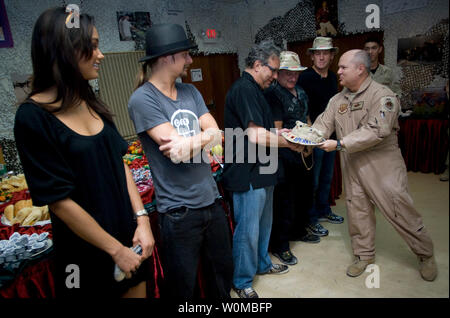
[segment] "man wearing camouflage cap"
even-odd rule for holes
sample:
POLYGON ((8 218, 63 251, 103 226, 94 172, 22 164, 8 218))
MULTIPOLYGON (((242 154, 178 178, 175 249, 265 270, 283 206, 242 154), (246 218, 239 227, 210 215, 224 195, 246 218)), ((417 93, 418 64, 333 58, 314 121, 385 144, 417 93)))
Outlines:
MULTIPOLYGON (((297 264, 297 259, 292 253, 289 247, 289 240, 296 240, 311 243, 318 243, 321 238, 307 232, 306 228, 309 223, 308 211, 312 204, 312 173, 305 165, 303 161, 312 167, 311 156, 302 159, 302 154, 286 148, 279 148, 279 168, 278 183, 275 187, 274 194, 274 208, 271 241, 271 250, 273 255, 286 265, 293 265, 297 264)), ((276 83, 265 91, 265 96, 271 108, 275 127, 279 129, 291 129, 296 126, 296 121, 309 122, 308 109, 308 97, 304 91, 297 83, 300 72, 307 68, 301 66, 299 57, 295 52, 283 51, 280 55, 280 68, 276 83)), ((303 157, 308 156, 303 153, 303 157)))
MULTIPOLYGON (((309 100, 309 113, 312 123, 324 111, 329 101, 338 91, 337 78, 335 73, 329 69, 335 56, 339 51, 338 47, 333 46, 332 39, 328 37, 316 37, 313 42, 312 48, 308 48, 307 53, 313 62, 313 66, 302 72, 297 83, 305 90, 309 100)), ((313 152, 314 157, 313 176, 313 192, 314 196, 312 205, 309 212, 310 222, 308 229, 311 233, 320 236, 327 236, 329 231, 318 222, 327 222, 335 224, 340 224, 344 222, 344 218, 334 213, 331 209, 329 201, 329 197, 334 170, 336 151, 326 152, 316 147, 313 152)))

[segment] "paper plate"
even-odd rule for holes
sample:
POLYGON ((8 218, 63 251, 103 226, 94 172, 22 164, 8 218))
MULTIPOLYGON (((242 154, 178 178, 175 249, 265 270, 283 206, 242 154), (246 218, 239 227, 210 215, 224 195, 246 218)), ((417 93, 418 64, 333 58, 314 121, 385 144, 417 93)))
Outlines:
POLYGON ((284 138, 290 142, 310 146, 318 145, 325 141, 325 139, 318 143, 302 138, 295 135, 289 132, 282 132, 281 134, 284 138))
POLYGON ((33 258, 43 253, 49 249, 53 246, 53 243, 52 239, 48 239, 48 237, 46 240, 45 247, 44 249, 40 251, 30 255, 30 258, 33 258))

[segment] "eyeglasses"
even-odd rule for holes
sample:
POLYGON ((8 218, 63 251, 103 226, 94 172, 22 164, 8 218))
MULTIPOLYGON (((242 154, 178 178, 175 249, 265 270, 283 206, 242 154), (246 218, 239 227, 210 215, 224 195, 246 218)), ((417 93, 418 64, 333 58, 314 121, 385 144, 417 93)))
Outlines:
POLYGON ((271 74, 278 73, 279 69, 271 67, 268 63, 264 63, 263 66, 265 66, 269 68, 269 70, 273 73, 271 74))

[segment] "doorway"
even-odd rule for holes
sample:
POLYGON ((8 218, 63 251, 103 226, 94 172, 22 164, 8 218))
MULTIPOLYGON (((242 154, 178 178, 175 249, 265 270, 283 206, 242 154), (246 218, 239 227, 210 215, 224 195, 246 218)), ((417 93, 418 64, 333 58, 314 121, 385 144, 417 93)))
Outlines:
MULTIPOLYGON (((374 31, 365 33, 345 36, 341 36, 333 38, 333 46, 340 48, 337 56, 335 56, 331 65, 330 70, 337 74, 338 68, 338 61, 342 54, 349 50, 354 49, 363 49, 365 40, 369 37, 374 37, 379 38, 382 46, 383 44, 383 49, 379 57, 379 62, 384 65, 384 49, 383 41, 384 31, 374 31)), ((288 50, 293 51, 299 54, 302 66, 312 67, 312 63, 311 59, 307 54, 307 49, 312 47, 313 39, 308 41, 294 42, 288 43, 288 50)), ((338 83, 339 87, 339 92, 342 88, 338 83)))
POLYGON ((200 54, 192 57, 193 61, 188 71, 188 76, 183 78, 183 82, 193 84, 200 92, 210 112, 215 119, 220 129, 224 130, 224 111, 226 94, 231 86, 240 76, 240 72, 238 66, 238 59, 237 54, 214 54, 208 55, 200 54))

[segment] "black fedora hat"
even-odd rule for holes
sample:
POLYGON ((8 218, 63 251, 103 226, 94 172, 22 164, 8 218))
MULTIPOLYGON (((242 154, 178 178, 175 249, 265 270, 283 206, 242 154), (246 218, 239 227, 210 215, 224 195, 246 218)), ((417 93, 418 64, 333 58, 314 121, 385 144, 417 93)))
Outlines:
POLYGON ((187 37, 182 26, 177 24, 157 24, 154 25, 146 31, 146 56, 140 59, 139 62, 144 62, 163 55, 174 53, 191 49, 197 47, 197 45, 191 43, 187 37))

